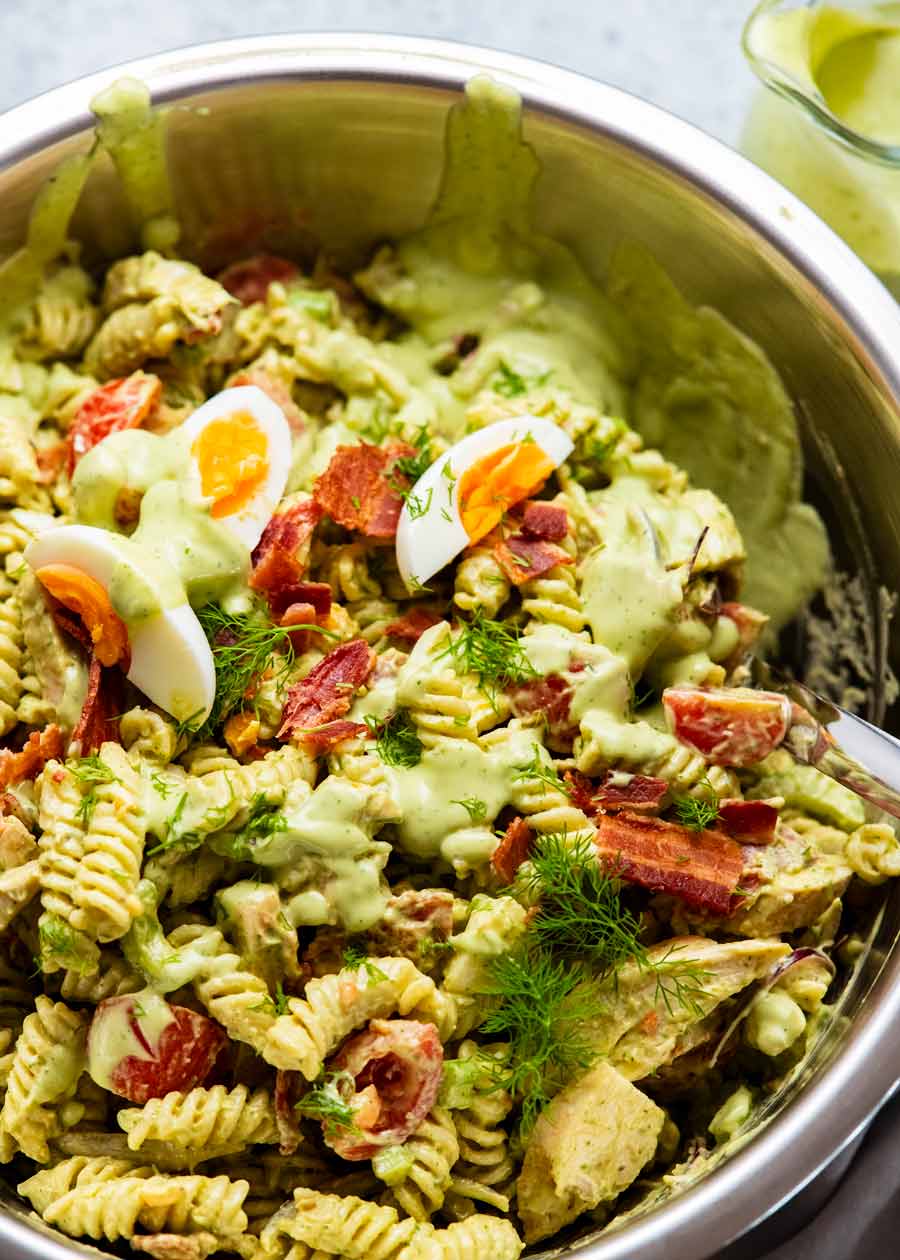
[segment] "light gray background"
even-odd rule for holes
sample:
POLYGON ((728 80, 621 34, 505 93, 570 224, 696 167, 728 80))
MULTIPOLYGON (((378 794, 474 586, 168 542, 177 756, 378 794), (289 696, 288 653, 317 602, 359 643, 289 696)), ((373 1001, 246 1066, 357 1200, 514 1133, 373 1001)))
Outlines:
POLYGON ((126 59, 202 41, 251 34, 338 30, 393 32, 457 39, 535 56, 601 78, 663 106, 734 144, 754 81, 739 52, 740 30, 754 0, 0 0, 0 110, 60 83, 126 59))

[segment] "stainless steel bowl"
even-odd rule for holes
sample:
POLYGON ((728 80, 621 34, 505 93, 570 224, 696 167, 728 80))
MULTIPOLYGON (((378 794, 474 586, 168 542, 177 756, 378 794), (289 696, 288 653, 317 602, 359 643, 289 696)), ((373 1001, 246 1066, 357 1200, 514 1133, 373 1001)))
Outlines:
MULTIPOLYGON (((441 42, 374 36, 302 36, 218 43, 147 59, 61 87, 4 115, 0 129, 0 254, 19 244, 34 193, 65 155, 87 148, 91 123, 87 102, 123 71, 148 81, 157 103, 168 103, 171 165, 180 209, 198 257, 214 264, 262 232, 271 246, 302 247, 316 238, 345 263, 360 257, 373 242, 419 225, 437 188, 445 112, 470 76, 483 69, 518 89, 526 104, 525 131, 544 164, 536 208, 540 227, 572 245, 592 270, 602 274, 611 246, 624 235, 646 242, 690 298, 715 305, 770 353, 805 418, 820 500, 831 506, 833 534, 859 565, 869 591, 900 588, 900 310, 851 252, 789 193, 734 153, 685 123, 611 87, 526 59, 441 42)), ((751 1142, 695 1186, 618 1232, 572 1244, 572 1253, 600 1260, 700 1260, 739 1237, 814 1182, 823 1191, 839 1160, 895 1085, 900 1070, 900 890, 895 887, 870 953, 847 994, 843 1020, 834 1023, 811 1054, 800 1079, 751 1142)), ((130 244, 125 207, 108 164, 96 167, 77 215, 77 229, 91 255, 122 253, 130 244)), ((67 1260, 85 1249, 34 1223, 8 1198, 9 1214, 0 1216, 0 1254, 46 1260, 67 1260)))

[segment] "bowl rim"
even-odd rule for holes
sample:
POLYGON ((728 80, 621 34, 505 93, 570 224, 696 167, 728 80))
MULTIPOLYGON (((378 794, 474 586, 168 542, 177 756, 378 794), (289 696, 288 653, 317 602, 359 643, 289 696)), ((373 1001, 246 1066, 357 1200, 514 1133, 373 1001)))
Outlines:
MULTIPOLYGON (((46 92, 0 115, 0 171, 93 127, 89 102, 96 93, 124 74, 145 80, 157 104, 250 82, 362 80, 459 92, 471 75, 485 71, 520 92, 526 112, 537 112, 601 136, 662 166, 738 218, 770 252, 788 261, 795 281, 823 294, 840 321, 850 349, 882 397, 900 412, 900 306, 853 252, 800 200, 728 146, 675 115, 610 85, 536 59, 452 41, 393 35, 345 33, 259 36, 199 44, 117 64, 46 92)), ((813 1078, 741 1149, 684 1192, 613 1233, 574 1244, 566 1253, 596 1260, 702 1260, 766 1219, 804 1188, 857 1137, 898 1085, 900 1032, 900 949, 890 950, 844 1040, 813 1078)), ((0 1236, 30 1260, 69 1260, 79 1250, 42 1227, 36 1228, 0 1209, 0 1236)))

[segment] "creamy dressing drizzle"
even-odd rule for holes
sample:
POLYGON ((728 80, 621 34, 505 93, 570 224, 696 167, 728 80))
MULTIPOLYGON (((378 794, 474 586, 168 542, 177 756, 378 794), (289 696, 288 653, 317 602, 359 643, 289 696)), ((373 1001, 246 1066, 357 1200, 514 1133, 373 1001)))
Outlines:
POLYGON ((142 1061, 151 1061, 155 1058, 161 1036, 175 1018, 171 1008, 164 998, 152 989, 148 988, 128 997, 113 1002, 104 1008, 101 1018, 93 1023, 88 1043, 88 1071, 95 1083, 107 1090, 112 1090, 113 1073, 123 1058, 132 1057, 142 1061), (140 1026, 140 1037, 135 1033, 135 1022, 140 1026))

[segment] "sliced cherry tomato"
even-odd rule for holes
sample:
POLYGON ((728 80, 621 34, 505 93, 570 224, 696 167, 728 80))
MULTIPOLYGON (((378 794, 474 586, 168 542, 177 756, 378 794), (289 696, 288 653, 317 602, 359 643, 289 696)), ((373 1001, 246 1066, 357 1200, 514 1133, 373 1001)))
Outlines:
POLYGON ((88 395, 76 415, 69 432, 68 473, 71 478, 79 459, 111 433, 141 426, 157 404, 161 395, 162 383, 157 376, 137 370, 128 377, 109 381, 88 395))
POLYGON ((712 763, 740 767, 749 766, 763 759, 782 742, 789 728, 791 715, 790 703, 783 695, 743 688, 705 690, 689 686, 667 688, 662 695, 670 729, 680 741, 697 751, 712 763))
POLYGON ((380 1148, 401 1143, 418 1128, 437 1099, 443 1069, 443 1047, 434 1025, 411 1020, 372 1020, 367 1030, 349 1039, 331 1062, 330 1067, 353 1078, 355 1093, 347 1100, 354 1115, 354 1128, 324 1128, 324 1141, 344 1159, 356 1161, 371 1158, 380 1148))
POLYGON ((139 1105, 174 1091, 185 1092, 201 1084, 207 1077, 218 1055, 229 1042, 224 1030, 209 1018, 187 1008, 170 1004, 156 994, 137 994, 106 999, 97 1007, 88 1032, 88 1070, 95 1082, 119 1096, 139 1105))

